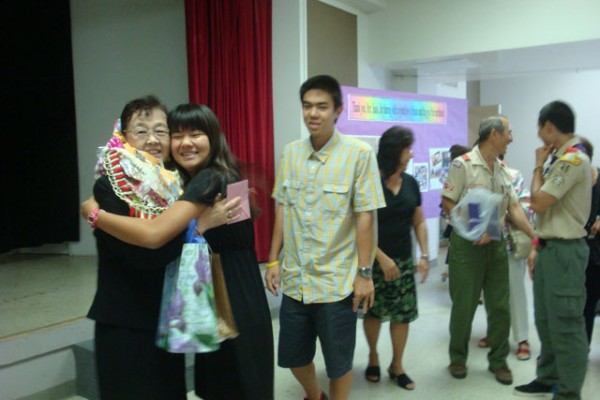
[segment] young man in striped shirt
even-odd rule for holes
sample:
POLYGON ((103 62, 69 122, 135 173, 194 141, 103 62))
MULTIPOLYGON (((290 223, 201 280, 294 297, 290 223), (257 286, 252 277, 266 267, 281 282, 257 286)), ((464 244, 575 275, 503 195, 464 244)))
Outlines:
POLYGON ((276 296, 280 278, 283 296, 280 313, 280 328, 278 356, 279 367, 290 368, 306 392, 308 400, 328 399, 319 386, 313 361, 317 336, 320 341, 330 383, 329 391, 332 400, 344 400, 348 398, 352 380, 352 366, 356 333, 356 313, 361 302, 364 312, 372 305, 374 293, 371 268, 375 247, 374 210, 385 206, 375 154, 368 144, 336 132, 335 124, 343 109, 340 85, 333 77, 322 75, 308 79, 301 87, 300 94, 305 124, 311 137, 292 142, 284 148, 273 193, 277 206, 276 217, 269 260, 265 277, 268 289, 276 296), (277 259, 283 247, 281 270, 277 259))

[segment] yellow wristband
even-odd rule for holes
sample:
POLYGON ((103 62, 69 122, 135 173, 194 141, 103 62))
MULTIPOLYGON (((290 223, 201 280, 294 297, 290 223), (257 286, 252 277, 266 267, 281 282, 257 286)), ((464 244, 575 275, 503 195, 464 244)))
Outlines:
POLYGON ((272 262, 266 263, 266 267, 269 268, 271 268, 279 265, 279 260, 278 262, 277 260, 272 262))

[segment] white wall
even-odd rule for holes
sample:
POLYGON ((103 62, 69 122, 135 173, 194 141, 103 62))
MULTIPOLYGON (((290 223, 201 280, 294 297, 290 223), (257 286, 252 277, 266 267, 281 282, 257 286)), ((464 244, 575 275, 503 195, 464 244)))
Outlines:
POLYGON ((272 0, 272 16, 273 20, 272 33, 272 61, 274 133, 274 147, 275 167, 277 171, 282 149, 286 144, 307 134, 303 121, 299 96, 299 89, 302 83, 307 79, 306 30, 306 0, 272 0))
POLYGON ((597 88, 600 88, 600 70, 575 73, 540 74, 532 77, 526 78, 491 80, 481 82, 481 104, 501 104, 502 112, 510 118, 513 131, 513 143, 509 146, 506 161, 508 165, 521 171, 525 178, 526 182, 530 183, 535 160, 533 151, 543 143, 537 136, 537 119, 541 108, 550 101, 559 100, 565 101, 572 106, 576 114, 576 133, 588 138, 594 146, 596 155, 593 163, 598 166, 600 158, 600 133, 598 133, 598 111, 597 88))
POLYGON ((367 88, 379 90, 384 90, 389 87, 391 78, 389 71, 384 67, 368 63, 368 54, 370 39, 368 16, 359 11, 355 11, 357 17, 358 63, 358 86, 362 88, 367 88))
POLYGON ((392 61, 404 61, 429 59, 480 52, 545 45, 600 38, 600 25, 597 20, 600 13, 600 1, 594 0, 485 0, 454 0, 450 1, 432 0, 388 0, 385 8, 369 15, 368 28, 370 34, 367 60, 371 63, 381 64, 392 61))
MULTIPOLYGON (((133 0, 129 1, 115 0, 71 0, 71 19, 78 149, 80 180, 80 199, 87 199, 92 191, 96 149, 110 138, 114 121, 118 118, 123 107, 129 100, 149 94, 155 94, 169 107, 188 101, 184 2, 180 0, 133 0)), ((95 254, 95 246, 91 230, 82 219, 81 224, 81 242, 71 244, 71 254, 95 254)))

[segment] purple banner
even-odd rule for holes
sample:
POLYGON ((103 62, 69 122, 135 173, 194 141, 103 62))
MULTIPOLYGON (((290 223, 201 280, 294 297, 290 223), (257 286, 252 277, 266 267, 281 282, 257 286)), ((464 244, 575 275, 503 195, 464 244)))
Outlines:
POLYGON ((468 109, 467 100, 400 92, 357 88, 344 86, 342 89, 344 109, 337 122, 336 126, 341 133, 357 137, 369 143, 377 150, 379 138, 384 131, 395 125, 402 125, 412 130, 415 136, 413 147, 414 158, 407 168, 407 172, 415 176, 420 186, 423 202, 423 208, 426 218, 438 217, 440 213, 441 190, 450 165, 449 148, 454 144, 468 145, 468 109))

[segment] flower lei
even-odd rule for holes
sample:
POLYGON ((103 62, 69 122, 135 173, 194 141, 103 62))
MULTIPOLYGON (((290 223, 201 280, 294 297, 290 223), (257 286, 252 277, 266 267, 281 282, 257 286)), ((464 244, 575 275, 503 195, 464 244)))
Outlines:
POLYGON ((113 135, 104 147, 99 148, 97 165, 95 171, 96 178, 103 175, 107 176, 116 195, 130 206, 130 216, 152 219, 161 213, 170 205, 174 203, 183 192, 181 188, 181 180, 177 172, 165 169, 160 161, 148 153, 137 149, 127 143, 121 131, 120 120, 116 121, 114 128, 113 135))

